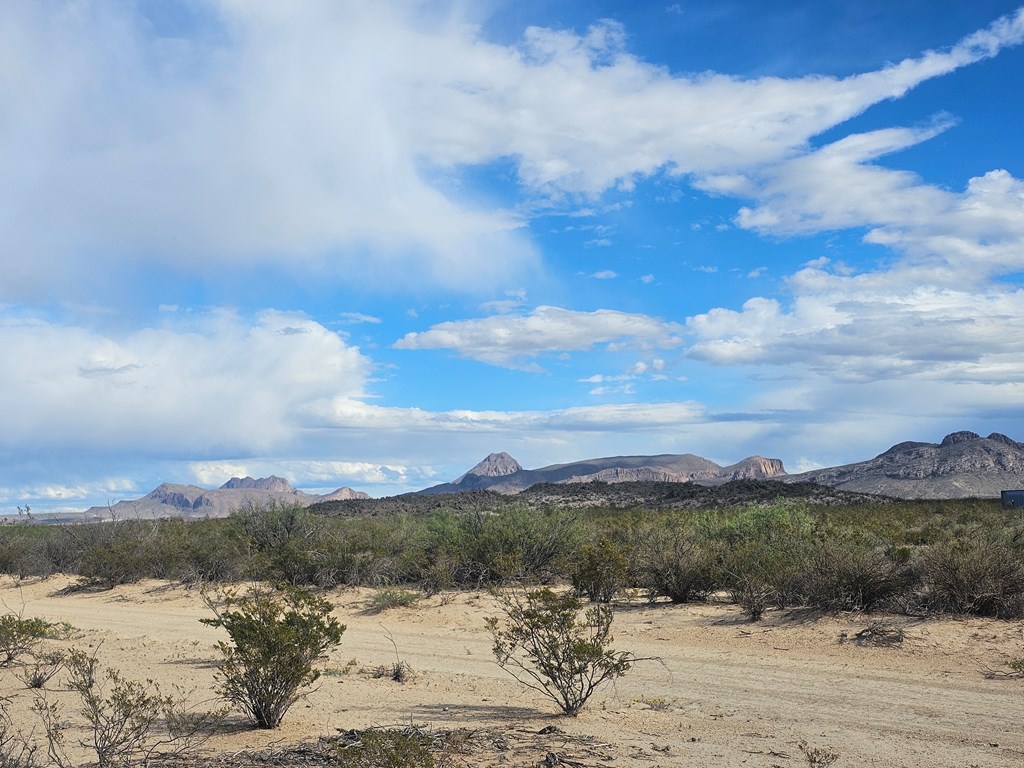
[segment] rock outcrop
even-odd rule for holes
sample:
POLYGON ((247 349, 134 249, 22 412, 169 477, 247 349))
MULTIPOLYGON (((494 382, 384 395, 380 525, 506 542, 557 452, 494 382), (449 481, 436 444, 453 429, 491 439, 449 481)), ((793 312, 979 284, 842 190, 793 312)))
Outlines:
POLYGON ((283 478, 273 475, 268 477, 256 479, 248 476, 244 478, 233 477, 220 487, 221 490, 240 489, 262 490, 280 493, 287 493, 295 491, 289 481, 283 478))
POLYGON ((785 478, 786 482, 809 481, 844 490, 906 498, 938 499, 943 498, 998 497, 1002 490, 1024 488, 1024 445, 1000 433, 992 433, 987 438, 966 430, 948 434, 940 443, 902 442, 867 461, 791 475, 785 478))

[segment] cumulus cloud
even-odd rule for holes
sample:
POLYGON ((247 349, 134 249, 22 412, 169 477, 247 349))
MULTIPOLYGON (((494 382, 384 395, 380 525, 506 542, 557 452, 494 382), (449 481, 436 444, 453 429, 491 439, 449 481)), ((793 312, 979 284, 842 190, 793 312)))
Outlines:
POLYGON ((382 286, 434 284, 466 289, 531 270, 539 257, 521 230, 521 216, 439 184, 436 174, 513 157, 521 183, 541 196, 595 195, 659 171, 719 178, 791 156, 816 135, 879 102, 1020 42, 1024 29, 1024 11, 998 21, 951 47, 850 77, 740 78, 714 74, 674 75, 627 52, 624 31, 613 22, 601 22, 583 33, 531 27, 515 45, 497 45, 444 6, 363 2, 335 3, 213 2, 188 9, 196 27, 186 36, 162 31, 139 4, 47 2, 6 2, 0 14, 0 46, 5 51, 0 96, 8 108, 0 130, 0 226, 5 233, 2 292, 9 296, 71 293, 93 274, 116 275, 118 266, 158 260, 199 275, 217 265, 269 263, 371 280, 382 286))
POLYGON ((452 349, 462 356, 505 367, 524 367, 524 360, 546 353, 588 350, 600 344, 617 349, 626 347, 649 348, 671 348, 681 344, 682 325, 645 315, 602 309, 590 313, 542 305, 527 315, 501 315, 478 319, 439 323, 426 331, 409 333, 393 345, 398 349, 452 349))
POLYGON ((365 357, 336 334, 300 314, 266 311, 250 321, 228 312, 210 313, 186 325, 147 328, 116 335, 9 314, 0 317, 0 347, 4 348, 9 373, 0 379, 0 399, 9 405, 0 412, 0 450, 88 447, 99 452, 129 446, 149 456, 248 454, 288 446, 301 430, 314 426, 309 417, 317 402, 362 397, 370 366, 365 357))

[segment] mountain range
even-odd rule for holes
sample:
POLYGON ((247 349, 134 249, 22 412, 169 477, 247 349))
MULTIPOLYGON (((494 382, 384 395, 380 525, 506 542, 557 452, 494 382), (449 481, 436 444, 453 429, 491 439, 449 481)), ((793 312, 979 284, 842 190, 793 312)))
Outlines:
POLYGON ((731 481, 766 479, 792 483, 811 482, 845 491, 909 498, 933 499, 999 496, 1001 490, 1024 488, 1024 444, 996 432, 985 437, 966 431, 949 434, 939 443, 901 442, 871 460, 788 475, 779 459, 752 456, 725 467, 694 454, 610 457, 553 465, 533 470, 525 469, 507 453, 493 453, 456 480, 425 489, 420 494, 437 494, 481 490, 514 494, 541 483, 556 484, 595 482, 688 482, 715 487, 731 481))
POLYGON ((86 519, 145 519, 171 517, 223 517, 246 505, 297 504, 306 507, 318 502, 370 498, 368 494, 344 486, 326 495, 309 494, 293 488, 287 479, 271 475, 265 478, 233 477, 218 488, 211 490, 193 485, 163 483, 141 499, 121 501, 106 507, 92 507, 83 514, 86 519))
MULTIPOLYGON (((508 495, 517 494, 535 486, 599 483, 690 483, 703 486, 719 486, 736 481, 767 480, 788 483, 812 483, 842 491, 906 498, 929 499, 998 497, 1003 490, 1024 488, 1024 444, 996 432, 985 437, 963 430, 948 435, 939 443, 903 442, 866 461, 788 475, 781 460, 753 455, 727 467, 693 454, 606 457, 527 469, 506 452, 493 453, 455 480, 415 492, 416 496, 487 491, 508 495)), ((107 507, 91 507, 83 519, 187 517, 220 517, 248 504, 265 505, 273 503, 309 505, 327 501, 370 500, 370 495, 344 487, 325 495, 308 494, 293 488, 285 478, 274 476, 263 478, 233 478, 213 491, 193 485, 164 483, 139 500, 121 501, 107 507)))
POLYGON ((539 483, 628 482, 692 482, 704 485, 716 485, 739 479, 762 479, 785 475, 781 460, 752 456, 728 467, 723 467, 709 460, 693 454, 666 454, 651 456, 625 456, 602 458, 549 466, 533 470, 525 469, 507 453, 493 453, 453 482, 441 484, 424 490, 419 493, 450 493, 471 490, 489 490, 501 493, 517 493, 539 483))

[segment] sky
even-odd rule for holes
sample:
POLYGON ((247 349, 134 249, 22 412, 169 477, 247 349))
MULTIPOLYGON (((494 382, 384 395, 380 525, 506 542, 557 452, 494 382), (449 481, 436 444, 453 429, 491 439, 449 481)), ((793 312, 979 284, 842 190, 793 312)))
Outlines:
POLYGON ((163 481, 215 487, 233 476, 278 474, 311 493, 347 486, 383 497, 455 479, 490 452, 507 451, 527 468, 612 455, 694 453, 726 465, 753 454, 782 459, 789 472, 865 460, 904 440, 936 441, 957 429, 1024 437, 1024 10, 998 0, 722 0, 718 2, 313 0, 2 0, 0 9, 0 512, 79 509, 141 496, 163 481))

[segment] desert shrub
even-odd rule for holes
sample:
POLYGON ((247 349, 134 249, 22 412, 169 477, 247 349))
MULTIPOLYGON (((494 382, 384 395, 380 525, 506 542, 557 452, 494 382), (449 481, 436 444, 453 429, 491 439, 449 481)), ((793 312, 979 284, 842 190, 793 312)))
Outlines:
MULTIPOLYGON (((194 750, 223 718, 224 712, 195 712, 188 704, 186 695, 163 695, 153 681, 141 682, 123 677, 117 670, 109 669, 100 675, 96 656, 75 648, 67 655, 68 689, 78 695, 88 737, 79 744, 95 752, 99 768, 125 768, 136 765, 151 765, 158 757, 179 758, 194 750)), ((65 751, 66 721, 59 706, 38 695, 33 708, 42 721, 48 745, 49 764, 64 768, 75 766, 65 751)))
POLYGON ((638 659, 629 651, 616 651, 610 647, 612 640, 610 632, 613 615, 610 606, 597 605, 583 611, 580 599, 571 594, 560 595, 547 588, 524 592, 512 591, 499 596, 499 605, 505 616, 504 623, 494 616, 485 620, 494 640, 493 651, 498 664, 522 684, 554 701, 566 715, 576 716, 599 686, 626 673, 638 659))
POLYGON ((367 611, 371 613, 378 613, 395 608, 413 605, 421 599, 421 595, 407 590, 392 586, 388 586, 378 590, 369 601, 367 611))
POLYGON ((247 714, 258 727, 268 729, 277 727, 304 687, 315 681, 320 674, 313 665, 325 657, 327 652, 339 644, 345 628, 331 615, 332 607, 326 600, 293 587, 273 591, 254 589, 244 596, 230 590, 223 593, 219 603, 208 597, 207 602, 216 618, 200 620, 205 624, 226 629, 231 641, 217 643, 223 657, 218 675, 220 695, 247 714))
POLYGON ((811 746, 805 741, 800 741, 798 746, 807 763, 808 768, 829 768, 839 759, 840 755, 837 751, 829 747, 821 747, 811 746))
POLYGON ((46 764, 39 752, 39 747, 28 738, 15 726, 9 713, 9 700, 0 698, 0 768, 42 768, 46 764))
POLYGON ((107 522, 64 526, 65 530, 81 544, 81 558, 77 567, 78 574, 90 581, 110 587, 137 582, 141 579, 155 575, 160 537, 160 525, 158 521, 146 520, 112 520, 107 522))
POLYGON ((82 713, 88 723, 91 740, 89 744, 96 754, 99 768, 131 765, 136 759, 151 752, 154 746, 147 743, 168 703, 153 683, 143 683, 125 678, 116 670, 107 670, 104 681, 97 679, 95 659, 80 652, 71 654, 67 662, 69 671, 69 688, 79 694, 83 705, 82 713))
POLYGON ((952 541, 934 545, 925 551, 920 563, 924 585, 924 599, 927 607, 933 610, 1008 618, 1024 617, 1024 560, 1021 541, 1017 537, 988 530, 975 530, 971 535, 952 541))
POLYGON ((377 586, 415 580, 416 570, 408 565, 408 561, 414 558, 415 545, 414 532, 423 525, 405 518, 380 519, 376 518, 329 520, 321 534, 318 544, 316 586, 325 587, 343 583, 354 586, 377 586))
POLYGON ((656 527, 645 533, 637 550, 638 554, 637 577, 649 598, 668 597, 673 603, 683 603, 707 600, 708 596, 722 584, 721 564, 718 554, 719 547, 693 529, 674 523, 656 527))
POLYGON ((0 530, 0 573, 7 573, 22 579, 34 576, 51 576, 55 569, 47 548, 48 536, 42 527, 23 525, 9 525, 0 530))
POLYGON ((64 652, 56 651, 33 654, 34 658, 32 664, 26 666, 23 672, 23 679, 28 689, 41 689, 62 668, 65 662, 64 652))
POLYGON ((308 512, 305 508, 295 504, 281 504, 272 502, 266 506, 251 504, 232 513, 231 518, 243 538, 250 546, 254 560, 255 575, 267 580, 282 582, 295 586, 316 584, 323 558, 323 552, 320 546, 323 542, 324 520, 308 512))
POLYGON ((0 617, 0 666, 9 666, 17 660, 22 655, 33 653, 41 641, 50 635, 54 630, 54 625, 40 618, 26 618, 16 614, 6 614, 0 617))
POLYGON ((572 583, 578 593, 585 595, 592 602, 609 603, 626 584, 628 565, 627 558, 622 552, 608 537, 603 536, 595 543, 586 545, 581 551, 572 573, 572 583))
POLYGON ((807 566, 802 589, 806 603, 815 607, 839 610, 871 610, 884 606, 891 606, 901 597, 909 593, 917 580, 909 563, 909 550, 887 548, 847 537, 840 539, 830 537, 816 544, 807 566))
POLYGON ((172 518, 160 522, 159 539, 152 575, 159 578, 175 580, 188 585, 235 581, 252 572, 249 557, 238 529, 230 520, 218 519, 189 520, 172 518))
POLYGON ((803 576, 814 547, 814 522, 805 509, 785 502, 770 507, 745 509, 717 518, 709 518, 702 527, 705 536, 720 544, 724 586, 753 620, 759 619, 765 608, 772 604, 782 607, 803 602, 803 576))
POLYGON ((523 580, 540 581, 550 580, 568 573, 570 562, 584 540, 584 529, 577 517, 560 510, 533 511, 523 507, 511 507, 498 514, 469 514, 457 518, 457 529, 445 531, 433 544, 432 562, 443 556, 458 563, 456 571, 460 583, 467 586, 494 585, 523 580))
POLYGON ((434 768, 437 764, 432 749, 436 740, 433 736, 416 729, 390 729, 371 728, 360 731, 348 731, 334 743, 333 764, 343 768, 434 768))

